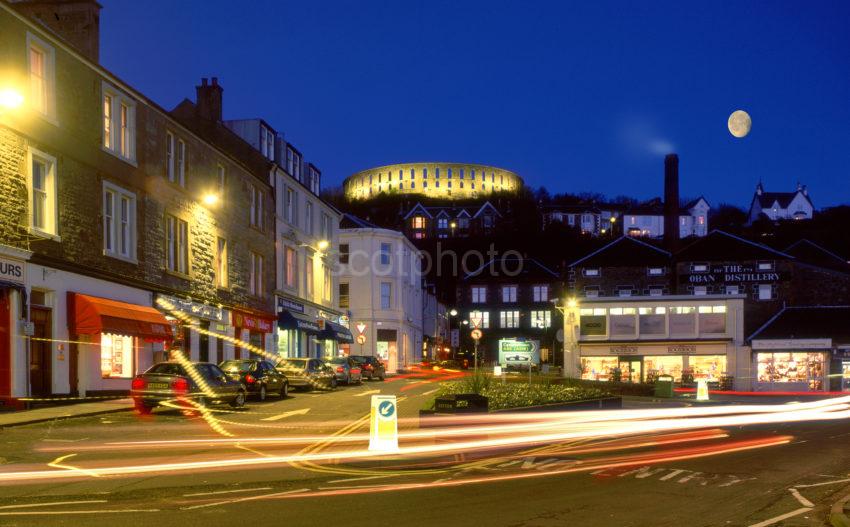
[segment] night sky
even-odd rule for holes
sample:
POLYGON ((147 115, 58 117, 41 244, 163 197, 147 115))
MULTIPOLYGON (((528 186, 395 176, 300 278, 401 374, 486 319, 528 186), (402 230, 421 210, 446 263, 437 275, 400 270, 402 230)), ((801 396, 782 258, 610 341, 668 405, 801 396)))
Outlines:
POLYGON ((263 117, 324 171, 325 186, 338 184, 349 174, 368 167, 406 161, 454 161, 490 164, 517 171, 530 186, 545 186, 552 192, 595 192, 646 199, 662 193, 663 153, 671 148, 680 155, 682 197, 705 195, 713 205, 727 201, 746 208, 760 178, 768 191, 791 191, 798 181, 808 185, 816 208, 850 202, 850 2, 519 2, 362 1, 338 2, 100 0, 104 7, 101 18, 101 60, 104 65, 167 109, 193 95, 200 78, 217 76, 224 88, 224 118, 263 117), (725 127, 729 114, 739 108, 751 113, 754 130, 744 139, 734 139, 725 127))

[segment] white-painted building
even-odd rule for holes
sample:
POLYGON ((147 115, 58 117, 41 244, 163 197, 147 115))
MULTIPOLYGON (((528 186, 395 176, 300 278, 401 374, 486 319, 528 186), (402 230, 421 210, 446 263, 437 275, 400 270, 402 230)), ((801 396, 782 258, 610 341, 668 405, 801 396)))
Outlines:
POLYGON ((792 192, 765 192, 761 183, 757 184, 748 215, 748 223, 752 224, 763 214, 772 221, 783 220, 806 220, 813 218, 814 207, 810 199, 806 186, 798 183, 796 191, 792 192))
MULTIPOLYGON (((623 230, 625 235, 640 237, 661 238, 664 234, 664 224, 663 203, 657 198, 648 202, 632 208, 623 215, 623 230)), ((710 205, 704 197, 700 197, 686 204, 680 208, 679 223, 679 238, 685 238, 691 236, 702 237, 708 235, 708 216, 710 209, 710 205)))
POLYGON ((401 232, 380 228, 346 214, 339 235, 339 287, 340 307, 350 311, 350 325, 357 335, 362 324, 365 342, 351 344, 347 352, 352 355, 372 355, 385 362, 388 372, 394 372, 420 361, 422 356, 423 321, 422 257, 419 251, 401 232))

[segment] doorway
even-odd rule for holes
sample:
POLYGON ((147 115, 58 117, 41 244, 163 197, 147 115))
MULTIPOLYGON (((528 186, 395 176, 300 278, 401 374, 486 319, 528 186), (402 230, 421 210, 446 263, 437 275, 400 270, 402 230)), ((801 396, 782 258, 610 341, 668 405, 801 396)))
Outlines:
POLYGON ((30 344, 30 379, 31 393, 33 397, 46 397, 52 395, 52 343, 51 320, 51 310, 48 308, 32 306, 30 310, 30 320, 34 326, 34 332, 30 344))
POLYGON ((642 364, 640 359, 631 357, 625 358, 621 357, 619 361, 619 367, 621 371, 621 381, 623 382, 640 383, 642 376, 642 364))

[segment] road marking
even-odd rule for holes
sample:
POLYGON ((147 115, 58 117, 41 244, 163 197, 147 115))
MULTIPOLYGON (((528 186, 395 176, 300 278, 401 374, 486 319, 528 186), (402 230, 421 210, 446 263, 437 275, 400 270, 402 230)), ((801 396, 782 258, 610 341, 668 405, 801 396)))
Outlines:
POLYGON ((270 455, 266 454, 259 451, 242 445, 237 442, 238 443, 234 447, 239 448, 258 455, 262 457, 273 457, 270 455))
POLYGON ((675 477, 678 475, 688 471, 689 470, 679 469, 674 469, 667 475, 660 478, 658 479, 661 481, 666 481, 675 477))
POLYGON ((218 491, 200 493, 184 494, 183 497, 191 497, 212 495, 216 495, 232 493, 238 493, 254 491, 271 490, 271 487, 263 487, 261 488, 239 489, 232 490, 218 491))
POLYGON ((850 479, 842 479, 840 480, 831 481, 825 482, 812 484, 796 485, 795 488, 806 488, 822 486, 843 483, 850 481, 850 479))
POLYGON ((440 390, 438 389, 432 389, 434 390, 430 390, 419 395, 423 396, 426 396, 436 392, 440 390))
POLYGON ((305 409, 294 410, 261 419, 263 421, 275 421, 279 420, 295 415, 302 415, 307 414, 310 410, 310 408, 303 408, 305 409))
POLYGON ((804 507, 785 514, 763 521, 759 523, 750 525, 749 527, 766 527, 772 525, 789 518, 813 510, 809 507, 804 507))
POLYGON ((813 508, 815 504, 802 496, 796 488, 790 488, 789 490, 794 497, 799 501, 802 506, 813 508))
POLYGON ((387 474, 383 475, 377 475, 361 477, 351 478, 336 480, 328 481, 328 483, 341 483, 366 480, 378 479, 397 476, 399 474, 387 474))
POLYGON ((382 391, 380 389, 377 389, 373 390, 369 390, 359 393, 352 395, 355 397, 359 397, 372 394, 378 394, 382 391))
POLYGON ((46 465, 53 468, 60 468, 73 471, 77 471, 83 473, 92 477, 100 477, 100 475, 94 472, 86 470, 81 468, 63 464, 62 465, 62 461, 78 455, 75 453, 58 457, 46 465))
POLYGON ((102 514, 125 513, 155 512, 159 512, 159 509, 130 509, 108 510, 84 510, 80 511, 76 510, 68 511, 26 511, 0 512, 0 516, 12 516, 16 515, 20 516, 45 515, 66 515, 75 514, 79 515, 86 514, 102 514))
POLYGON ((56 502, 38 503, 28 504, 14 505, 0 506, 0 509, 7 509, 26 508, 41 507, 56 506, 74 504, 106 503, 108 500, 87 500, 85 501, 70 501, 56 502))
POLYGON ((222 505, 261 499, 271 498, 271 497, 288 495, 305 492, 311 490, 307 488, 303 488, 303 489, 259 495, 216 502, 191 506, 187 507, 182 507, 181 510, 191 510, 222 505))

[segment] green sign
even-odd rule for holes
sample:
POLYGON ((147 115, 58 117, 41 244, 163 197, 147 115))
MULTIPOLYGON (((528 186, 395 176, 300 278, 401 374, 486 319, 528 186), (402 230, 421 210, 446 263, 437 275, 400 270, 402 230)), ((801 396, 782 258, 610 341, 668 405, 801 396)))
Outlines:
POLYGON ((533 340, 526 340, 502 339, 498 341, 499 364, 505 367, 513 366, 520 367, 527 367, 532 364, 536 365, 540 363, 539 346, 539 341, 533 340))

